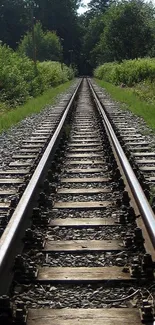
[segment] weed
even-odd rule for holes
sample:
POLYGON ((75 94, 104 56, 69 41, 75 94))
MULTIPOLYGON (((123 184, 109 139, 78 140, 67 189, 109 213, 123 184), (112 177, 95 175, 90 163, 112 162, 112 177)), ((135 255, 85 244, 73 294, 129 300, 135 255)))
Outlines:
POLYGON ((102 87, 106 89, 113 99, 120 102, 121 104, 121 108, 124 109, 128 109, 138 116, 143 118, 148 126, 155 132, 155 101, 150 104, 147 102, 139 98, 136 94, 132 88, 121 88, 118 86, 113 85, 110 83, 104 81, 96 80, 97 83, 102 87))
POLYGON ((0 111, 1 112, 0 119, 0 132, 1 132, 8 129, 9 128, 13 125, 19 122, 27 116, 29 116, 34 113, 39 113, 46 105, 50 105, 54 104, 58 95, 66 90, 71 85, 72 81, 69 81, 65 83, 54 88, 51 88, 47 90, 41 95, 35 98, 30 99, 23 105, 17 107, 13 109, 8 109, 10 108, 3 107, 3 110, 0 111))

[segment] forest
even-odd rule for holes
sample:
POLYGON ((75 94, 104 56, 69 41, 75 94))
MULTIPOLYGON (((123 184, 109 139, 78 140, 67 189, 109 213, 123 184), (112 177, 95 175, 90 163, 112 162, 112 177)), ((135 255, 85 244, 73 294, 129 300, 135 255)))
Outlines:
POLYGON ((131 86, 135 83, 145 80, 148 77, 151 83, 155 76, 155 33, 155 9, 152 3, 147 3, 142 0, 90 0, 87 11, 81 15, 77 14, 80 6, 84 5, 82 0, 0 0, 0 109, 4 103, 12 107, 25 102, 31 97, 35 97, 41 94, 51 86, 56 86, 71 79, 76 75, 91 75, 94 73, 97 78, 102 79, 104 74, 104 80, 117 85, 122 83, 131 86), (125 65, 123 61, 130 61, 125 65), (135 60, 139 59, 138 64, 135 60))
POLYGON ((77 11, 79 7, 84 2, 81 0, 0 0, 0 39, 2 44, 6 44, 10 47, 15 50, 19 49, 34 60, 44 61, 49 59, 62 61, 66 64, 76 66, 80 74, 91 74, 93 70, 96 66, 105 62, 120 61, 127 59, 141 58, 146 56, 155 57, 155 7, 150 3, 146 3, 141 0, 118 1, 112 0, 91 0, 88 5, 88 9, 84 14, 79 16, 77 11))

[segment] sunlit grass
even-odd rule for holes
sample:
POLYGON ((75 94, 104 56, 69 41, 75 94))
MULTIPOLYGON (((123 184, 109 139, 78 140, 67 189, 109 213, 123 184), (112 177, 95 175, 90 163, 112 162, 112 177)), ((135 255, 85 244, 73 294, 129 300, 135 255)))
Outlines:
MULTIPOLYGON (((113 99, 123 104, 123 103, 126 104, 124 108, 128 109, 138 116, 142 117, 145 121, 148 126, 153 129, 154 133, 155 131, 155 101, 152 101, 152 103, 149 103, 144 100, 141 100, 138 96, 134 91, 134 89, 124 88, 119 87, 121 86, 116 86, 102 80, 95 79, 98 85, 106 89, 113 99)), ((123 109, 124 105, 121 105, 122 109, 123 109)))
POLYGON ((57 96, 67 90, 73 82, 74 81, 69 81, 65 83, 54 88, 51 88, 46 91, 41 95, 35 98, 30 99, 27 103, 18 107, 11 109, 8 108, 4 105, 0 105, 0 132, 1 132, 8 129, 13 125, 14 125, 19 122, 26 117, 32 115, 30 114, 38 113, 47 105, 51 105, 55 103, 57 96))

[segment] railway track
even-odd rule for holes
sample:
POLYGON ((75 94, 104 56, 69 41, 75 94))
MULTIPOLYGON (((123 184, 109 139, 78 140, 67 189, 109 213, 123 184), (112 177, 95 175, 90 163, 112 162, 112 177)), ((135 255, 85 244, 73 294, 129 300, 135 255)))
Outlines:
MULTIPOLYGON (((5 200, 1 204, 1 224, 8 224, 0 239, 0 277, 1 281, 0 290, 0 318, 3 324, 16 324, 39 325, 46 324, 83 325, 95 322, 99 325, 123 324, 154 324, 154 268, 155 222, 153 212, 137 179, 134 174, 114 133, 100 102, 104 100, 108 110, 108 105, 99 90, 94 88, 89 80, 84 79, 77 87, 66 109, 58 115, 58 123, 54 122, 53 136, 50 135, 50 129, 53 124, 52 120, 44 123, 33 135, 31 139, 24 140, 20 153, 15 156, 16 162, 10 166, 13 170, 5 170, 5 182, 1 181, 3 187, 0 193, 5 200), (43 156, 36 156, 38 150, 44 152, 43 156), (19 198, 10 202, 10 195, 19 198), (36 160, 36 164, 32 164, 32 155, 36 160), (13 187, 8 189, 8 183, 12 183, 13 187), (48 136, 48 143, 44 142, 48 136), (16 189, 13 184, 18 184, 16 189), (25 181, 27 186, 23 188, 25 181), (14 178, 9 177, 16 174, 14 178), (26 178, 22 179, 25 174, 26 178)), ((120 142, 120 135, 128 133, 127 144, 131 143, 131 151, 125 146, 127 152, 143 187, 149 197, 148 175, 145 182, 145 175, 135 169, 136 161, 130 156, 138 150, 144 154, 151 152, 135 131, 134 127, 127 126, 125 121, 120 122, 123 114, 116 116, 115 106, 110 113, 113 125, 119 135, 120 142), (138 149, 134 150, 136 145, 138 149)))

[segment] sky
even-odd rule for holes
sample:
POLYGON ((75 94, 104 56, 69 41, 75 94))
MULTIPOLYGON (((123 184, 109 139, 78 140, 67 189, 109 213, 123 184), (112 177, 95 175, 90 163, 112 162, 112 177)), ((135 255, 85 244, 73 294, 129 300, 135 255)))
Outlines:
MULTIPOLYGON (((87 7, 85 8, 81 8, 83 7, 79 8, 78 13, 80 14, 84 13, 87 9, 87 7)), ((83 0, 83 3, 86 5, 91 1, 89 0, 83 0)))

